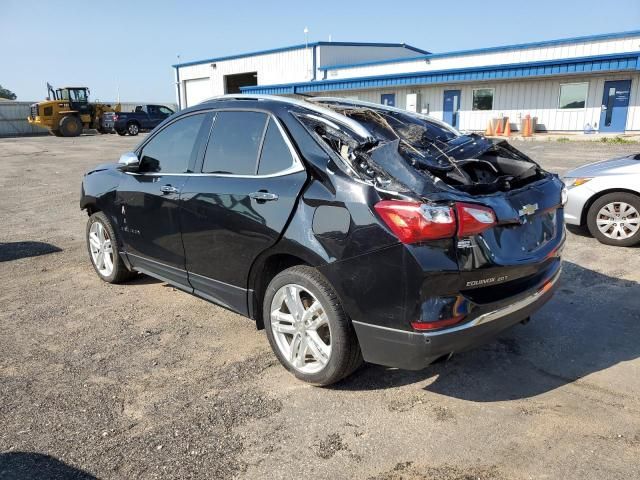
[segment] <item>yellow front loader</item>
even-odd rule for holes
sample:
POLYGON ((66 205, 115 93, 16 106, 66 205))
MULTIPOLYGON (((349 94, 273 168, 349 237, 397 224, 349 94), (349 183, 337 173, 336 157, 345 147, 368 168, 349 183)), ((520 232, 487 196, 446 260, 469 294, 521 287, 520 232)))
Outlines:
POLYGON ((85 87, 67 87, 55 89, 47 83, 48 95, 47 100, 32 105, 28 120, 30 124, 49 129, 55 136, 72 137, 79 136, 84 129, 96 129, 101 133, 105 133, 101 126, 101 119, 103 114, 109 112, 119 112, 121 108, 120 104, 112 105, 100 103, 92 103, 88 101, 89 89, 85 87))

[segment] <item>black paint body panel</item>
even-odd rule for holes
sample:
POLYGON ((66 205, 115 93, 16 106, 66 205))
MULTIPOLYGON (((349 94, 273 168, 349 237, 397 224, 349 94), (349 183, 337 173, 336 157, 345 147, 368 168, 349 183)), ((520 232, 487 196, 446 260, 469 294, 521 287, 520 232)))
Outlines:
MULTIPOLYGON (((101 166, 83 177, 81 208, 105 211, 119 232, 124 244, 118 246, 133 267, 239 313, 260 319, 262 276, 271 257, 286 256, 317 268, 333 285, 349 317, 356 323, 356 330, 365 359, 373 362, 418 369, 444 352, 456 351, 491 335, 533 313, 539 304, 469 335, 443 336, 429 347, 412 329, 411 322, 425 319, 433 302, 454 295, 464 295, 476 316, 496 305, 506 305, 535 288, 549 269, 557 267, 565 237, 560 199, 561 182, 553 175, 517 191, 476 197, 462 193, 440 192, 424 200, 451 202, 456 201, 481 203, 494 209, 500 225, 478 236, 402 245, 375 213, 374 204, 390 196, 368 183, 356 180, 342 170, 293 115, 300 107, 269 100, 228 100, 200 104, 171 117, 155 129, 142 145, 167 124, 193 111, 238 108, 268 111, 280 121, 304 164, 304 170, 283 176, 249 178, 191 174, 146 176, 122 172, 113 165, 101 166), (542 213, 523 220, 529 223, 525 229, 518 209, 535 202, 542 213), (278 194, 278 200, 259 203, 249 194, 263 190, 278 194), (179 193, 162 194, 161 185, 175 185, 179 193), (489 278, 498 278, 493 286, 472 286, 489 278), (554 216, 544 217, 544 210, 555 211, 554 216)), ((200 149, 196 163, 201 162, 204 149, 200 149)))

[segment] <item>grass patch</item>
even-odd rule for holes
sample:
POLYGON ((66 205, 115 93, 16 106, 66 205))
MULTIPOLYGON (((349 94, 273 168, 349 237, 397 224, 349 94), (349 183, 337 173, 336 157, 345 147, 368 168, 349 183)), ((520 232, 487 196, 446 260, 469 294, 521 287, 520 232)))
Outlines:
POLYGON ((569 138, 565 137, 560 137, 555 141, 562 143, 570 142, 571 140, 569 138))
POLYGON ((637 141, 620 137, 603 137, 598 140, 602 143, 619 145, 622 144, 633 144, 638 143, 637 141))

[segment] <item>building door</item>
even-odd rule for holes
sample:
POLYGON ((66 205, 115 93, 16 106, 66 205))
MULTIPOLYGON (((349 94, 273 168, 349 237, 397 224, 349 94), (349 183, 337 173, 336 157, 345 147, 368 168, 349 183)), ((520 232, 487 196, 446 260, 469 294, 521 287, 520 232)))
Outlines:
POLYGON ((447 123, 456 128, 460 127, 459 126, 459 115, 461 92, 460 90, 444 90, 443 116, 443 120, 447 123))
POLYGON ((211 86, 209 77, 205 77, 203 78, 193 79, 184 81, 184 93, 186 104, 184 107, 191 107, 212 96, 211 91, 211 86))
POLYGON ((395 107, 396 103, 395 102, 395 94, 382 94, 381 97, 381 104, 384 105, 388 106, 395 107))
POLYGON ((600 126, 599 131, 603 133, 610 132, 624 132, 626 125, 628 107, 630 94, 631 80, 622 80, 618 81, 606 81, 604 85, 603 99, 601 109, 600 126))

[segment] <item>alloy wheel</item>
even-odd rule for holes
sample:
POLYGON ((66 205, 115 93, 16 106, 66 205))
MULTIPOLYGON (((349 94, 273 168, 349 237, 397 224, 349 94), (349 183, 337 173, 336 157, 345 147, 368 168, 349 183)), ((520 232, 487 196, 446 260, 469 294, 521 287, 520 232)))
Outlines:
POLYGON ((303 373, 312 374, 319 372, 327 365, 331 356, 331 331, 327 314, 319 300, 310 292, 302 286, 295 284, 287 284, 280 288, 276 293, 272 301, 270 312, 271 328, 279 351, 289 364, 295 369, 303 373))
POLYGON ((135 124, 130 124, 128 128, 129 133, 134 136, 138 134, 139 130, 138 126, 135 124))
POLYGON ((637 209, 633 206, 624 202, 612 202, 603 206, 599 211, 596 217, 596 224, 600 232, 607 237, 614 240, 624 240, 630 238, 637 232, 640 227, 640 215, 637 209))
POLYGON ((96 221, 91 225, 89 233, 89 244, 92 260, 100 274, 104 277, 108 277, 112 274, 114 267, 113 249, 111 240, 108 232, 102 223, 96 221))

